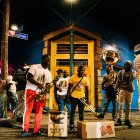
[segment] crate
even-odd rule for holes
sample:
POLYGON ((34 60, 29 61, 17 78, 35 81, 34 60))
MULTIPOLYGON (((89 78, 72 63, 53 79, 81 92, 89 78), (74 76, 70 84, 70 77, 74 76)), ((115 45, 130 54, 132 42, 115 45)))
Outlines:
POLYGON ((83 139, 92 138, 102 138, 111 137, 115 137, 114 121, 102 120, 98 121, 100 120, 97 120, 93 121, 78 121, 77 124, 78 133, 79 137, 83 139))

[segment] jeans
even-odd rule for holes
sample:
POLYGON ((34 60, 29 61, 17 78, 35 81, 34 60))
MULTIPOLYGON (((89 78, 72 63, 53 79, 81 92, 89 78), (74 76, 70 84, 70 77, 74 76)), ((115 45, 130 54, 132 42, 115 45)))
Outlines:
POLYGON ((4 108, 5 102, 4 104, 5 98, 1 92, 0 93, 0 118, 3 118, 4 112, 4 108))
POLYGON ((125 120, 126 120, 130 118, 130 112, 131 108, 130 105, 131 107, 132 96, 132 92, 127 91, 123 90, 120 90, 119 97, 119 118, 122 119, 123 119, 123 114, 124 104, 126 101, 126 105, 125 120))
POLYGON ((8 99, 8 106, 11 111, 15 109, 17 106, 17 100, 18 100, 16 96, 16 93, 13 93, 8 91, 7 93, 8 99))
POLYGON ((65 98, 59 98, 59 111, 64 111, 65 104, 66 104, 67 109, 69 114, 71 113, 71 104, 70 103, 66 103, 65 102, 65 98))
POLYGON ((78 105, 79 115, 79 119, 81 122, 84 118, 84 104, 77 98, 75 98, 71 97, 71 108, 70 121, 70 125, 73 125, 74 127, 74 119, 77 105, 78 105))
POLYGON ((110 102, 112 102, 113 109, 112 112, 112 118, 115 119, 116 119, 117 115, 116 102, 116 94, 114 90, 114 88, 108 88, 110 89, 106 90, 106 95, 104 104, 104 108, 102 112, 102 113, 104 116, 106 112, 110 102))

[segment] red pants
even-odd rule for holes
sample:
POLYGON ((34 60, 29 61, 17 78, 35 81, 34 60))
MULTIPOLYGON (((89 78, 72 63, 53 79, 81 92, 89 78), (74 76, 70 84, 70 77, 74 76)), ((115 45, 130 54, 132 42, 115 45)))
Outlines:
POLYGON ((29 132, 27 131, 29 131, 30 115, 33 108, 33 104, 35 108, 35 112, 34 125, 34 133, 38 132, 40 128, 40 123, 41 121, 43 108, 45 104, 45 98, 44 96, 43 100, 35 102, 35 98, 34 97, 36 96, 36 92, 29 89, 25 92, 26 101, 25 110, 23 118, 23 131, 29 132))

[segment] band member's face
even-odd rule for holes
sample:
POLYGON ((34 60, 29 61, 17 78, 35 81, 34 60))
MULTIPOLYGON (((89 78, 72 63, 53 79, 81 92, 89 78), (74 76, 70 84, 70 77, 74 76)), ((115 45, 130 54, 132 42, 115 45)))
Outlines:
POLYGON ((107 73, 111 71, 111 70, 110 66, 106 66, 106 71, 107 73))
POLYGON ((67 77, 68 76, 68 72, 64 72, 64 77, 67 77))
POLYGON ((82 68, 77 70, 78 71, 78 75, 79 77, 83 76, 85 72, 85 68, 82 68))
POLYGON ((41 62, 41 63, 43 67, 47 67, 50 63, 50 57, 48 56, 49 57, 44 57, 41 62))
POLYGON ((63 77, 63 72, 60 72, 58 75, 61 77, 63 77))
POLYGON ((130 71, 132 68, 132 66, 128 63, 127 62, 124 66, 124 68, 126 71, 130 71))

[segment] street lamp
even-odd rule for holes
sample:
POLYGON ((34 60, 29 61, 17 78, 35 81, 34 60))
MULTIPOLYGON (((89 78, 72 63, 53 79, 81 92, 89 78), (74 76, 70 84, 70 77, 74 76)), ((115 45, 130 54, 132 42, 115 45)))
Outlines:
MULTIPOLYGON (((71 77, 74 73, 74 32, 71 28, 70 33, 70 75, 71 77)), ((78 2, 78 0, 66 0, 64 1, 71 4, 71 10, 70 21, 70 25, 73 25, 72 16, 72 10, 73 6, 72 8, 73 4, 74 3, 78 2)))
POLYGON ((17 31, 18 30, 18 26, 16 24, 12 24, 10 27, 11 30, 13 31, 17 31))
POLYGON ((79 1, 77 0, 65 0, 65 2, 71 3, 75 3, 79 1))

